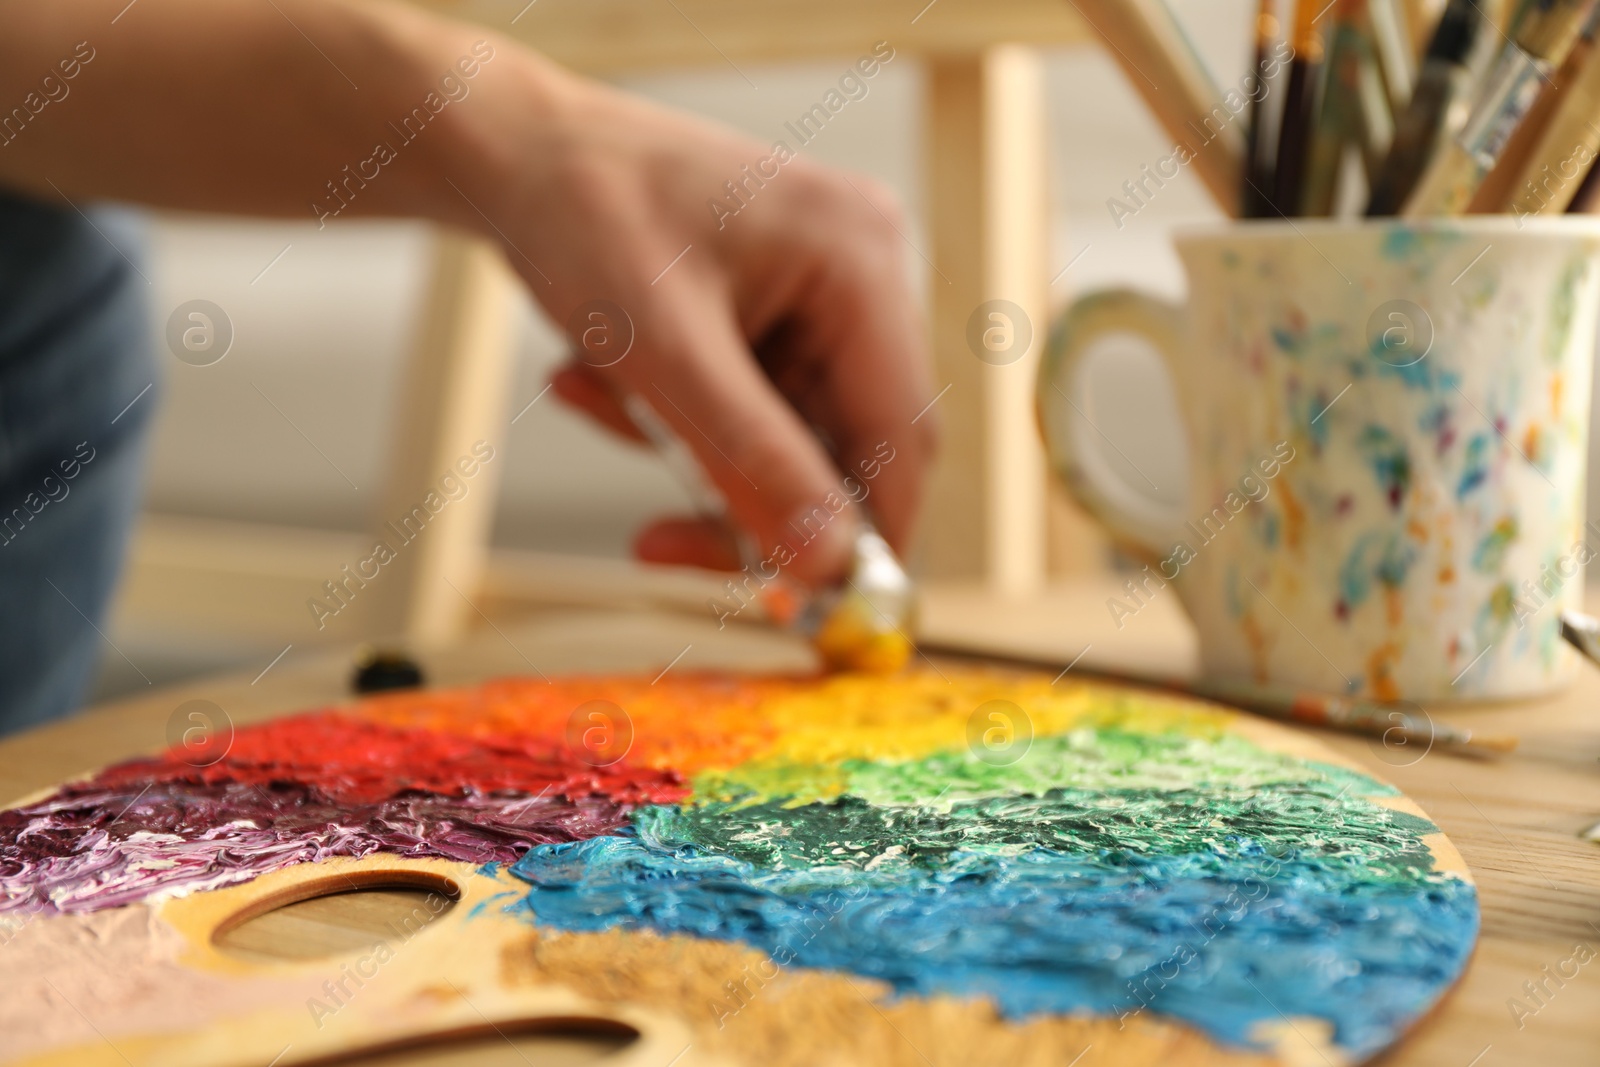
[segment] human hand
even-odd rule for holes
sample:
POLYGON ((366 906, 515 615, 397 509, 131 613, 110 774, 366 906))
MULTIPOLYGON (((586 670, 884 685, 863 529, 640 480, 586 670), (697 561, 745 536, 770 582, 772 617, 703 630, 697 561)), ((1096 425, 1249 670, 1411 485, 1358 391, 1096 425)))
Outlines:
MULTIPOLYGON (((620 435, 643 440, 622 402, 631 395, 645 402, 691 449, 763 560, 810 585, 842 577, 863 506, 892 546, 906 549, 934 444, 932 412, 917 418, 933 396, 920 311, 911 297, 898 207, 881 185, 794 157, 778 166, 771 148, 554 69, 522 53, 529 65, 498 64, 481 78, 478 135, 492 164, 471 178, 470 197, 490 220, 512 264, 553 319, 567 327, 577 355, 553 379, 556 394, 620 435), (500 109, 517 108, 520 92, 544 104, 510 141, 500 109), (708 206, 716 198, 729 206, 728 181, 742 181, 745 206, 732 216, 708 206), (618 323, 614 308, 597 319, 578 314, 595 301, 607 301, 627 317, 618 323), (632 346, 616 358, 631 324, 632 346)), ((731 531, 710 518, 659 520, 641 533, 635 549, 646 560, 736 570, 741 563, 731 531)))
MULTIPOLYGON (((619 402, 630 395, 649 405, 692 449, 760 554, 798 580, 817 584, 842 575, 862 505, 896 549, 906 548, 933 444, 932 400, 919 313, 909 294, 898 210, 880 185, 795 158, 747 180, 773 149, 568 74, 515 42, 404 4, 367 0, 142 0, 83 0, 69 5, 10 4, 0 44, 0 83, 10 100, 24 99, 37 75, 112 22, 118 35, 71 86, 71 103, 54 106, 0 155, 0 181, 47 198, 113 198, 166 206, 330 221, 347 215, 423 217, 467 228, 499 241, 545 310, 580 339, 589 322, 572 323, 575 310, 600 299, 622 308, 636 337, 627 356, 609 367, 576 361, 556 377, 557 393, 617 431, 637 437, 619 402), (748 206, 721 218, 708 206, 732 182, 746 182, 748 206)), ((638 540, 640 555, 661 562, 738 566, 729 532, 703 520, 655 523, 638 540)))

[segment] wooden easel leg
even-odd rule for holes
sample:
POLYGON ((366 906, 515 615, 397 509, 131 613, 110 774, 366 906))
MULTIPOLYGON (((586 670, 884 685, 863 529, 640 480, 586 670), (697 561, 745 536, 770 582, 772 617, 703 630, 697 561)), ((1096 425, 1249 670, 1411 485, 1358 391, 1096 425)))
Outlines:
MULTIPOLYGON (((929 199, 934 264, 932 308, 937 387, 951 386, 935 407, 945 433, 922 534, 924 573, 933 580, 978 580, 998 592, 1017 595, 1036 588, 1045 574, 1045 465, 1033 414, 1033 383, 1047 325, 1046 252, 1049 238, 1045 191, 1046 150, 1041 66, 1036 52, 1024 46, 998 46, 973 56, 935 60, 929 70, 929 199), (1024 311, 1033 340, 1021 354, 991 353, 991 363, 978 358, 969 342, 969 321, 986 301, 1010 300, 1024 311)), ((983 324, 1007 325, 982 313, 983 324)))
POLYGON ((376 537, 392 549, 394 557, 359 595, 368 602, 367 630, 420 642, 446 641, 459 635, 474 616, 503 466, 510 369, 511 315, 514 281, 499 252, 484 241, 443 230, 436 238, 432 267, 395 413, 388 481, 374 525, 376 537), (484 462, 481 444, 493 449, 493 459, 484 462))

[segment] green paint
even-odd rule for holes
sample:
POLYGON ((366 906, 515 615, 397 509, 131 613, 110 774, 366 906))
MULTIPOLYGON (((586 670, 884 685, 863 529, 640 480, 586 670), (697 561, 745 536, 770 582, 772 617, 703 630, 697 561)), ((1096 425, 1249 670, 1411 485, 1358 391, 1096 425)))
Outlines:
POLYGON ((1518 536, 1518 524, 1515 516, 1509 515, 1500 519, 1486 536, 1482 538, 1476 547, 1472 560, 1473 569, 1485 574, 1497 574, 1501 570, 1506 552, 1518 536))
POLYGON ((849 760, 827 766, 753 761, 734 769, 700 774, 693 780, 695 802, 721 801, 750 804, 782 799, 790 806, 834 798, 846 792, 876 805, 898 806, 927 805, 947 811, 962 801, 1005 794, 1041 796, 1064 785, 1079 791, 1146 790, 1161 794, 1218 785, 1242 791, 1326 780, 1357 794, 1391 794, 1392 789, 1360 774, 1267 751, 1239 736, 1216 731, 1144 733, 1104 726, 1082 728, 1060 735, 1035 738, 1023 756, 1008 766, 993 765, 967 749, 948 750, 915 760, 896 762, 849 760))
POLYGON ((1213 784, 1195 788, 1068 788, 961 800, 939 806, 886 807, 854 795, 796 806, 775 799, 742 805, 717 803, 644 808, 633 818, 640 839, 653 848, 691 848, 720 854, 767 871, 813 871, 840 868, 890 882, 916 871, 938 871, 945 879, 988 868, 996 858, 1022 858, 1042 849, 1055 854, 1091 854, 1115 865, 1118 856, 1208 856, 1221 863, 1269 855, 1360 871, 1364 880, 1413 881, 1434 867, 1423 837, 1437 830, 1426 820, 1382 806, 1358 791, 1375 785, 1363 776, 1300 764, 1307 773, 1273 784, 1213 784))

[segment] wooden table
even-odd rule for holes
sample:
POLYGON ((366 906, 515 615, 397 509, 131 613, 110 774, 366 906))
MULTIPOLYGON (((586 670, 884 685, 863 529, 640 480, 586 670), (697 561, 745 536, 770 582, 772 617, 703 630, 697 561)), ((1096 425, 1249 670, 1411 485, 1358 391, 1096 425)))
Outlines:
MULTIPOLYGON (((1322 734, 1327 744, 1408 792, 1449 833, 1471 867, 1481 889, 1483 928, 1479 950, 1461 987, 1385 1064, 1455 1067, 1600 1063, 1600 959, 1591 960, 1541 1004, 1529 997, 1524 982, 1540 982, 1582 942, 1600 951, 1600 846, 1579 837, 1600 815, 1600 671, 1584 670, 1569 691, 1556 698, 1515 705, 1430 710, 1441 719, 1523 739, 1516 755, 1493 762, 1385 749, 1364 739, 1322 734), (1514 997, 1530 1009, 1518 1022, 1507 1003, 1514 997)), ((787 637, 744 625, 719 631, 709 618, 642 611, 565 610, 482 632, 453 648, 419 656, 435 685, 463 684, 506 673, 658 670, 684 652, 675 668, 791 669, 809 664, 808 649, 787 637)), ((168 689, 0 742, 0 794, 12 799, 164 743, 168 719, 179 704, 194 697, 214 701, 239 725, 346 698, 349 655, 326 654, 316 659, 286 659, 258 680, 233 675, 168 689)), ((1194 639, 1172 599, 1158 599, 1118 631, 1103 606, 1116 587, 1107 579, 1081 581, 1026 600, 1005 601, 959 588, 935 589, 927 599, 923 628, 927 637, 1067 662, 1091 645, 1081 664, 1182 671, 1194 663, 1194 639)), ((411 1054, 373 1059, 372 1063, 591 1063, 609 1047, 604 1041, 570 1036, 479 1042, 462 1054, 411 1054)), ((332 898, 273 935, 283 941, 316 937, 317 924, 359 927, 363 921, 361 898, 332 898)), ((1091 1050, 1080 1067, 1113 1062, 1091 1050)))

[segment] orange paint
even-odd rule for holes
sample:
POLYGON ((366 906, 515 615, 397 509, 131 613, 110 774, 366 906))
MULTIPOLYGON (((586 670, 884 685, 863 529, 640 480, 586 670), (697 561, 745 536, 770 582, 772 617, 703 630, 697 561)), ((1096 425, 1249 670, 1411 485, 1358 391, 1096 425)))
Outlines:
POLYGON ((1401 593, 1397 588, 1385 587, 1385 598, 1387 622, 1391 628, 1397 627, 1402 623, 1404 612, 1404 603, 1401 593))
MULTIPOLYGON (((908 760, 963 746, 972 709, 997 698, 1022 703, 1035 731, 1059 735, 1095 721, 1105 699, 1091 687, 1043 675, 1023 681, 1000 672, 911 671, 891 676, 851 673, 817 677, 744 677, 670 671, 653 682, 650 676, 561 677, 549 682, 539 679, 501 679, 470 689, 392 693, 359 702, 346 713, 391 727, 424 728, 516 753, 561 738, 567 751, 590 753, 597 774, 616 776, 625 770, 648 784, 663 776, 689 781, 755 763, 768 767, 831 767, 839 761, 860 758, 908 760)), ((1166 702, 1147 696, 1140 699, 1141 715, 1165 715, 1166 702)))
POLYGON ((1285 542, 1290 549, 1299 549, 1302 542, 1306 519, 1306 514, 1303 506, 1298 500, 1290 487, 1289 480, 1285 478, 1279 483, 1278 490, 1283 503, 1285 522, 1285 542))
POLYGON ((1253 667, 1253 677, 1258 684, 1266 684, 1268 680, 1267 661, 1267 637, 1252 615, 1245 615, 1241 621, 1241 627, 1250 649, 1253 667))
POLYGON ((1375 649, 1367 663, 1368 680, 1374 698, 1381 701, 1393 701, 1399 699, 1400 691, 1393 675, 1395 665, 1401 653, 1401 648, 1396 642, 1390 641, 1375 649))
POLYGON ((573 728, 575 713, 581 717, 576 729, 581 735, 591 721, 577 709, 596 700, 614 705, 627 718, 607 727, 632 732, 628 763, 655 768, 673 768, 687 775, 707 768, 735 766, 769 745, 775 732, 759 711, 766 699, 794 688, 794 679, 755 680, 731 676, 670 672, 653 684, 648 677, 560 677, 550 682, 525 678, 499 679, 474 688, 410 691, 375 696, 360 702, 355 710, 362 716, 397 727, 420 727, 482 740, 563 737, 573 728))
POLYGON ((1540 449, 1542 434, 1540 426, 1536 423, 1530 423, 1525 432, 1522 451, 1531 463, 1537 465, 1540 459, 1540 449))

